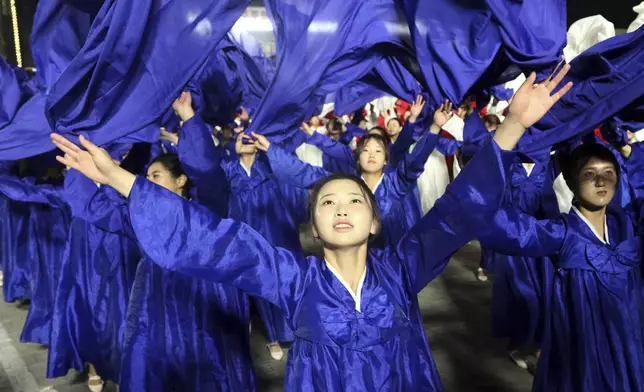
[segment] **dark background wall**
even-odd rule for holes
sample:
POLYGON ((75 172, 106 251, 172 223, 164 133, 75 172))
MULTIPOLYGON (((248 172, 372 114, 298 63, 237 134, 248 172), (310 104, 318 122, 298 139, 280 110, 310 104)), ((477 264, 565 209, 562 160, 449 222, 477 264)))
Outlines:
POLYGON ((636 14, 631 9, 643 0, 567 0, 567 13, 568 25, 584 17, 600 14, 610 21, 614 23, 616 29, 626 29, 635 18, 636 14))

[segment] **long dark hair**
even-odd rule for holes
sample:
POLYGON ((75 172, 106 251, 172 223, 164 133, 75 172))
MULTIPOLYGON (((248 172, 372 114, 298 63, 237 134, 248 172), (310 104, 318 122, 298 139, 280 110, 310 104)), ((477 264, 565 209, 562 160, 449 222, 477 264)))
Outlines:
POLYGON ((385 154, 385 163, 389 162, 389 149, 388 147, 389 143, 388 139, 378 134, 372 134, 370 133, 361 138, 357 145, 355 152, 355 156, 358 172, 362 171, 360 167, 359 160, 360 155, 364 150, 366 143, 370 140, 375 140, 382 144, 385 154))
POLYGON ((183 174, 187 179, 186 183, 183 188, 181 196, 185 198, 190 197, 190 190, 192 189, 193 185, 188 176, 182 167, 179 159, 177 154, 163 154, 154 159, 150 164, 150 166, 155 163, 160 163, 170 174, 172 178, 176 180, 183 174))
POLYGON ((352 175, 341 173, 334 173, 317 182, 313 188, 309 200, 309 214, 311 223, 316 229, 317 225, 315 218, 315 212, 317 205, 319 194, 322 188, 327 184, 333 181, 342 180, 352 181, 359 186, 362 194, 369 202, 372 211, 373 217, 377 224, 377 233, 370 238, 372 239, 377 237, 381 230, 381 224, 382 226, 381 218, 376 199, 373 193, 365 183, 364 181, 357 177, 352 175))

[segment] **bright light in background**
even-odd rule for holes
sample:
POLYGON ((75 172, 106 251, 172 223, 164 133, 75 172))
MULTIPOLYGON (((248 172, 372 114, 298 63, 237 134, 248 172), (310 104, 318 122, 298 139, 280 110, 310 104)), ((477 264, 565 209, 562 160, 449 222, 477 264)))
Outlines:
POLYGON ((247 17, 243 16, 239 18, 233 27, 233 29, 238 29, 243 31, 254 32, 272 32, 273 28, 269 18, 267 17, 247 17))
POLYGON ((313 21, 309 26, 308 30, 312 32, 319 33, 334 33, 336 32, 338 27, 338 23, 336 22, 321 22, 313 21))
POLYGON ((21 45, 20 40, 20 36, 18 22, 18 18, 16 6, 16 0, 10 0, 10 9, 12 21, 12 25, 14 40, 14 45, 16 57, 16 62, 18 67, 22 67, 21 45))
MULTIPOLYGON (((203 19, 199 22, 198 22, 194 30, 198 34, 204 36, 208 36, 212 35, 213 28, 212 27, 212 23, 207 19, 203 19)), ((190 12, 186 14, 186 18, 189 23, 193 23, 198 18, 199 14, 195 12, 190 12)))

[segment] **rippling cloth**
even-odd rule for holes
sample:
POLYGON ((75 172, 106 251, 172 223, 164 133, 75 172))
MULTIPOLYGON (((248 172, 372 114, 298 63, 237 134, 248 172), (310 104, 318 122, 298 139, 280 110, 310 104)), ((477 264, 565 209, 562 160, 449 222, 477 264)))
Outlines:
POLYGON ((575 84, 570 92, 554 105, 552 109, 533 128, 544 133, 536 133, 531 142, 520 148, 522 152, 530 153, 589 132, 605 121, 615 116, 628 115, 629 111, 634 110, 642 106, 644 78, 644 29, 639 29, 632 33, 619 35, 601 42, 582 53, 571 62, 571 69, 562 83, 572 80, 575 84))
POLYGON ((441 272, 452 254, 476 235, 476 231, 497 209, 501 200, 505 178, 499 148, 491 142, 475 159, 474 164, 465 169, 431 211, 394 247, 369 252, 359 308, 351 295, 322 259, 304 256, 274 246, 247 225, 230 219, 224 219, 138 177, 129 197, 130 218, 138 241, 154 262, 165 268, 215 281, 227 282, 254 295, 261 296, 283 309, 296 336, 296 340, 289 353, 286 375, 285 390, 310 391, 368 391, 381 390, 410 391, 441 391, 442 387, 423 327, 417 296, 418 292, 441 272))
MULTIPOLYGON (((498 252, 495 257, 492 305, 492 328, 494 336, 498 338, 508 338, 513 349, 541 343, 549 312, 554 275, 554 268, 549 258, 545 257, 534 258, 504 255, 498 252)), ((510 190, 510 205, 526 214, 539 218, 551 218, 560 214, 553 188, 554 174, 550 166, 538 162, 529 174, 520 162, 511 166, 511 179, 508 183, 510 190)))
POLYGON ((11 199, 28 203, 29 219, 29 235, 27 244, 29 267, 31 274, 30 284, 32 295, 28 314, 23 329, 20 340, 25 343, 35 343, 43 345, 49 345, 50 333, 55 291, 57 283, 71 217, 70 211, 63 200, 43 197, 43 193, 50 190, 55 192, 55 187, 48 184, 36 184, 28 179, 20 179, 9 176, 0 176, 0 192, 11 199))
MULTIPOLYGON (((256 384, 250 353, 248 326, 249 320, 249 308, 247 295, 234 287, 164 269, 154 264, 145 254, 137 269, 128 307, 120 382, 120 388, 125 392, 152 391, 174 391, 183 389, 200 392, 219 391, 256 391, 256 384)), ((228 196, 226 179, 220 164, 219 154, 211 140, 208 127, 196 116, 183 124, 177 149, 182 166, 195 185, 199 205, 206 206, 220 214, 227 214, 228 196)), ((89 207, 92 211, 99 211, 103 217, 97 224, 107 230, 134 238, 130 225, 129 213, 125 200, 109 200, 97 194, 90 202, 89 207)))
POLYGON ((48 13, 42 12, 44 28, 35 28, 32 43, 44 38, 43 45, 34 45, 36 63, 46 67, 38 71, 47 79, 59 76, 54 80, 46 80, 47 85, 38 87, 43 90, 19 109, 10 125, 2 130, 4 135, 0 142, 0 158, 12 159, 33 155, 53 149, 48 135, 52 129, 74 139, 85 131, 94 142, 103 145, 130 135, 133 140, 153 140, 158 134, 158 121, 210 54, 248 4, 248 0, 217 1, 213 0, 107 0, 95 16, 88 32, 77 20, 75 12, 65 13, 66 22, 54 20, 63 6, 61 2, 48 13), (181 58, 181 62, 167 61, 173 58, 181 58))
POLYGON ((250 130, 262 133, 276 142, 280 142, 296 131, 301 123, 315 113, 324 102, 327 94, 332 93, 352 81, 360 78, 373 69, 385 52, 402 48, 406 28, 400 29, 400 17, 393 1, 337 0, 326 1, 304 0, 296 2, 281 0, 271 0, 266 2, 267 11, 274 24, 278 53, 278 61, 275 75, 255 114, 250 130))
POLYGON ((424 77, 424 88, 429 94, 428 107, 436 107, 446 98, 459 103, 474 86, 485 88, 505 82, 503 73, 512 63, 523 69, 539 69, 550 66, 557 62, 566 40, 565 2, 561 0, 536 1, 490 0, 483 2, 472 2, 445 0, 404 0, 402 4, 410 27, 416 55, 424 77))
POLYGON ((622 210, 609 207, 607 218, 607 238, 601 239, 579 213, 562 214, 558 219, 538 220, 511 209, 501 208, 489 225, 495 229, 479 237, 483 243, 505 253, 534 257, 550 256, 556 269, 553 287, 549 327, 544 338, 533 389, 537 391, 642 391, 644 378, 644 307, 642 303, 641 202, 644 191, 644 182, 641 175, 642 156, 641 145, 635 145, 632 157, 627 161, 630 184, 637 200, 639 220, 634 221, 622 210))

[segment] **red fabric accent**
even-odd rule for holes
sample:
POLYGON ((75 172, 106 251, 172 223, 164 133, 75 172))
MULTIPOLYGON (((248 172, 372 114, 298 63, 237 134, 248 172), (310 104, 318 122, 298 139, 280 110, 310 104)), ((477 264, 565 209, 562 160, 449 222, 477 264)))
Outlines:
POLYGON ((385 123, 385 119, 383 115, 382 114, 378 117, 377 124, 378 122, 378 126, 382 127, 384 129, 386 127, 385 123))
POLYGON ((481 117, 485 117, 487 114, 487 106, 481 109, 480 114, 481 117))

